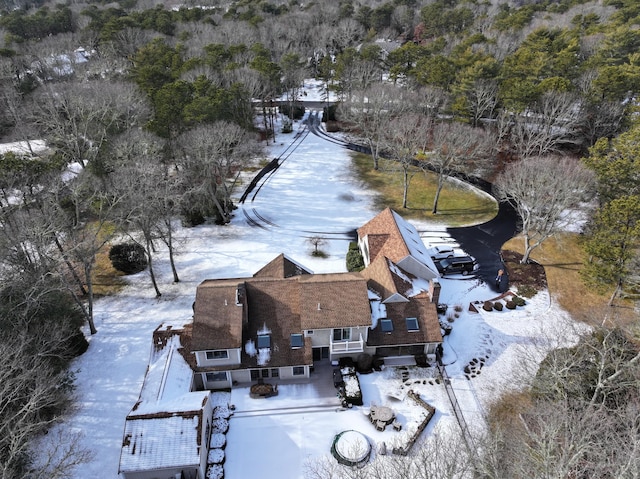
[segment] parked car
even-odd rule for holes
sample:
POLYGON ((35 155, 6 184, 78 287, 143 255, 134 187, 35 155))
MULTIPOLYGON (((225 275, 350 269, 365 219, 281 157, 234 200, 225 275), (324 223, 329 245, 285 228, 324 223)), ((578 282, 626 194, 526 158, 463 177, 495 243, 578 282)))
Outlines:
POLYGON ((466 275, 472 273, 477 270, 479 266, 474 258, 470 256, 465 256, 461 257, 444 258, 435 264, 438 270, 443 276, 447 274, 459 274, 466 275))
POLYGON ((455 257, 455 252, 453 247, 444 245, 439 245, 431 248, 430 251, 430 255, 432 260, 437 261, 447 258, 455 257))

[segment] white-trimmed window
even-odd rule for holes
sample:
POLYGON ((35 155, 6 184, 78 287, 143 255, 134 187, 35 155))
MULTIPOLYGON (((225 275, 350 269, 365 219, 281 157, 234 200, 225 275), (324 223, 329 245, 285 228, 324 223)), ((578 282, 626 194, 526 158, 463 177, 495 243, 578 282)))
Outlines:
POLYGON ((292 374, 295 376, 300 375, 304 375, 304 366, 294 366, 292 369, 292 374))
POLYGON ((228 351, 226 350, 216 350, 212 351, 206 351, 206 359, 209 360, 224 359, 228 359, 228 351))
POLYGON ((417 318, 413 317, 408 317, 410 318, 406 318, 407 331, 411 332, 418 331, 419 329, 417 318))
POLYGON ((303 335, 301 334, 295 333, 290 335, 290 341, 291 349, 299 349, 303 347, 304 346, 304 342, 303 335))
POLYGON ((227 376, 226 372, 209 372, 211 373, 206 373, 206 378, 207 382, 212 382, 227 381, 227 376))
POLYGON ((350 340, 351 336, 351 329, 349 328, 336 328, 338 329, 333 329, 333 341, 346 341, 350 340))

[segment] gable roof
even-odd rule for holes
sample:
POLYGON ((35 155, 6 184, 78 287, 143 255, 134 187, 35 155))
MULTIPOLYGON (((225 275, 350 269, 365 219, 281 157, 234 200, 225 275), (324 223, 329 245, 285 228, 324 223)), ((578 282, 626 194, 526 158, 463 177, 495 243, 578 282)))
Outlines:
POLYGON ((280 254, 270 262, 253 275, 253 277, 286 278, 299 275, 307 274, 311 274, 313 273, 284 254, 280 254))
POLYGON ((402 276, 398 274, 394 274, 394 271, 398 271, 398 267, 391 262, 386 256, 379 255, 370 265, 361 272, 362 276, 368 280, 368 287, 374 290, 380 295, 383 302, 399 295, 406 295, 413 287, 408 272, 402 276))
POLYGON ((422 264, 432 273, 431 277, 438 277, 439 274, 416 228, 391 209, 387 208, 357 230, 359 239, 367 238, 368 245, 369 263, 373 262, 379 255, 385 256, 396 264, 400 264, 405 258, 410 257, 422 264))
MULTIPOLYGON (((281 273, 285 271, 290 263, 284 255, 280 255, 251 278, 204 281, 198 286, 194 308, 193 337, 189 346, 192 351, 235 348, 242 348, 241 363, 247 367, 263 367, 312 364, 311 340, 305 340, 303 348, 295 349, 290 347, 291 334, 302 334, 304 330, 343 327, 371 326, 371 313, 368 297, 366 279, 357 273, 310 274, 306 272, 285 277, 281 273), (259 356, 247 354, 246 345, 248 341, 257 341, 258 332, 263 329, 268 331, 272 345, 268 364, 258 364, 259 356), (236 304, 238 288, 243 291, 241 305, 236 304)), ((303 268, 296 266, 296 271, 308 271, 303 268)))
POLYGON ((369 326, 371 322, 371 311, 369 306, 366 281, 359 273, 334 273, 314 275, 300 278, 301 292, 301 316, 302 328, 306 330, 316 329, 346 327, 369 326))
POLYGON ((292 349, 290 345, 290 335, 296 333, 302 333, 300 317, 300 301, 299 286, 297 276, 287 279, 255 279, 247 280, 246 285, 248 319, 241 360, 244 367, 276 367, 294 365, 312 364, 312 351, 309 343, 298 349, 292 349), (257 348, 258 334, 266 334, 270 336, 270 350, 267 362, 259 355, 249 355, 245 346, 248 341, 252 341, 257 348))

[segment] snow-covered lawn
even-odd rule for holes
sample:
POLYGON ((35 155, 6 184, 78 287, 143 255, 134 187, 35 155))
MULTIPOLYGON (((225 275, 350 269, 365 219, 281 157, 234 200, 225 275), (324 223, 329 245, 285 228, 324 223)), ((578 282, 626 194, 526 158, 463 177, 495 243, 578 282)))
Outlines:
MULTIPOLYGON (((196 287, 203 279, 250 276, 281 252, 317 273, 344 271, 348 241, 343 233, 355 230, 379 212, 373 209, 373 193, 354 181, 348 152, 340 147, 310 134, 264 185, 255 199, 239 207, 230 225, 222 227, 209 225, 179 230, 177 266, 182 281, 174 284, 165 250, 154 259, 163 297, 156 298, 146 272, 126 278, 129 284, 117 296, 99 299, 95 306, 97 334, 90 338, 90 349, 73 363, 77 374, 78 411, 61 426, 62 431, 82 434, 81 444, 92 452, 92 460, 76 469, 75 478, 117 478, 124 419, 138 398, 150 355, 152 331, 161 323, 184 324, 190 320, 196 287), (309 237, 322 236, 327 242, 321 248, 329 257, 313 257, 309 237), (269 221, 264 227, 251 226, 246 217, 259 217, 269 221)), ((251 477, 270 478, 303 477, 305 463, 328 454, 335 434, 350 429, 362 432, 375 444, 384 441, 392 445, 406 437, 425 412, 405 395, 411 388, 437 410, 424 435, 438 428, 456 427, 449 400, 433 369, 416 367, 403 370, 389 369, 359 377, 365 405, 343 410, 327 371, 329 388, 308 384, 280 384, 278 397, 250 400, 247 388, 233 389, 229 400, 236 407, 226 438, 225 478, 232 479, 251 477), (365 414, 372 404, 392 406, 403 429, 398 432, 389 427, 384 432, 376 431, 365 414)), ((570 339, 564 326, 570 322, 565 313, 553 305, 544 291, 516 311, 471 313, 468 309, 470 302, 490 299, 494 293, 477 279, 442 279, 441 302, 462 307, 444 344, 445 363, 467 422, 482 427, 484 412, 501 391, 518 385, 519 357, 524 353, 540 356, 539 346, 552 347, 555 340, 570 339), (466 380, 465 367, 474 364, 474 377, 466 380)), ((295 122, 293 135, 279 135, 277 144, 270 148, 269 158, 279 156, 302 123, 295 122)), ((417 227, 446 240, 444 225, 424 224, 417 227)), ((307 91, 319 88, 309 83, 307 91)))

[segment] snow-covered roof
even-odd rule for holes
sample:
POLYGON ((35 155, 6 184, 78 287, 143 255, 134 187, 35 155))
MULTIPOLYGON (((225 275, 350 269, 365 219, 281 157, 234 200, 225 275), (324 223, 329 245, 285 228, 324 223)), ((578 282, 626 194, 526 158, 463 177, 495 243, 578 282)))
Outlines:
MULTIPOLYGON (((167 405, 175 398, 183 398, 190 390, 190 384, 192 372, 190 367, 178 351, 181 346, 179 333, 169 337, 165 345, 159 348, 154 348, 151 354, 150 363, 145 377, 136 409, 130 415, 164 411, 174 411, 177 409, 167 409, 167 405)), ((190 410, 194 410, 194 406, 189 406, 190 410)))
POLYGON ((168 415, 161 417, 152 418, 146 417, 128 418, 125 423, 125 430, 119 471, 140 471, 199 465, 200 459, 199 435, 201 415, 193 412, 168 415))
POLYGON ((394 218, 411 256, 421 262, 431 270, 437 273, 437 269, 429 253, 416 228, 394 211, 392 211, 394 218))
POLYGON ((210 391, 189 392, 192 371, 178 350, 181 348, 179 329, 173 334, 165 334, 166 341, 162 344, 154 346, 138 402, 126 418, 120 462, 120 471, 139 471, 188 466, 197 466, 200 462, 200 434, 202 430, 202 417, 205 406, 210 399, 210 391))

